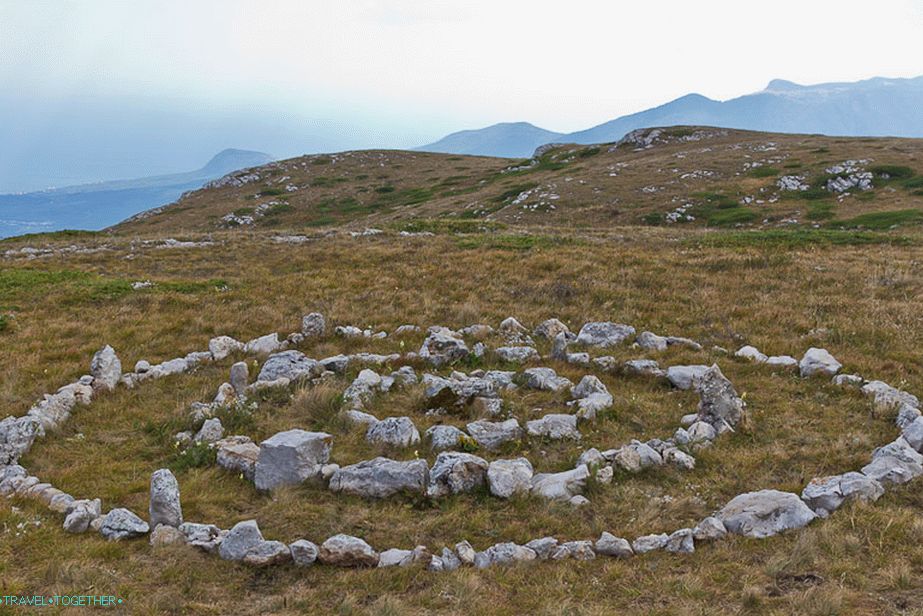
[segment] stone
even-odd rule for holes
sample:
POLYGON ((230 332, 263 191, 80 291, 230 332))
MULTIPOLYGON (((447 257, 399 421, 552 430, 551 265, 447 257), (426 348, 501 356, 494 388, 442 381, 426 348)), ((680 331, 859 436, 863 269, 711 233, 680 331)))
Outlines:
POLYGON ((578 384, 571 389, 572 398, 577 399, 581 399, 586 398, 594 394, 609 394, 609 391, 599 378, 594 375, 585 375, 578 384))
POLYGON ((244 344, 228 336, 220 336, 210 340, 208 347, 211 354, 214 360, 220 361, 226 358, 230 355, 244 350, 244 344))
POLYGON ((871 381, 862 386, 861 390, 864 395, 872 397, 875 409, 882 412, 889 411, 904 405, 919 409, 920 403, 917 397, 913 395, 893 387, 881 381, 871 381))
POLYGON ((455 544, 455 551, 462 564, 469 565, 473 565, 475 560, 476 552, 468 541, 463 541, 455 544))
POLYGON ((479 396, 472 399, 472 411, 479 416, 496 417, 502 414, 503 404, 503 400, 500 398, 491 398, 479 396))
POLYGON ((528 459, 522 457, 514 459, 501 459, 490 462, 487 472, 487 479, 490 491, 496 497, 508 499, 518 494, 522 495, 530 493, 532 486, 533 468, 528 459))
POLYGON ((593 541, 572 541, 559 544, 553 551, 549 560, 562 560, 571 559, 581 561, 586 561, 596 559, 596 553, 593 548, 593 541))
POLYGON ((321 466, 328 462, 332 445, 332 435, 320 432, 308 432, 297 428, 275 434, 260 444, 260 451, 255 468, 254 480, 257 489, 265 491, 286 485, 296 485, 319 476, 321 466))
POLYGON ((537 554, 532 549, 512 543, 509 542, 505 543, 500 543, 490 547, 482 553, 478 553, 475 562, 476 568, 484 568, 494 565, 509 565, 521 562, 526 562, 536 560, 537 554))
POLYGON ((552 555, 560 543, 555 537, 544 537, 543 538, 531 540, 524 545, 535 552, 539 560, 548 560, 552 555))
POLYGON ((667 338, 648 331, 644 331, 636 337, 636 342, 639 347, 644 350, 655 351, 665 351, 668 346, 667 338))
POLYGON ((444 331, 430 333, 425 340, 418 354, 420 358, 435 366, 447 365, 463 359, 468 355, 469 351, 464 341, 460 338, 444 331))
POLYGON ((603 466, 607 464, 607 460, 597 448, 591 448, 581 453, 576 464, 586 464, 590 468, 603 466))
POLYGON ((150 545, 155 548, 160 548, 175 545, 184 545, 186 541, 185 535, 176 527, 161 524, 154 527, 150 535, 150 545))
POLYGON ((652 534, 636 538, 632 543, 632 549, 635 554, 642 554, 665 548, 671 538, 666 534, 652 534))
POLYGON ((563 334, 566 339, 572 335, 568 327, 562 322, 556 318, 551 318, 543 322, 534 329, 533 335, 538 338, 543 338, 549 340, 555 340, 557 336, 563 334))
POLYGON ((244 346, 244 352, 251 355, 268 355, 277 351, 283 346, 278 337, 278 333, 272 333, 257 338, 247 342, 244 346))
POLYGON ((229 406, 233 404, 237 401, 237 394, 231 383, 224 383, 219 386, 217 394, 213 402, 214 406, 229 406))
POLYGON ((675 531, 669 535, 668 541, 664 548, 667 552, 676 553, 692 553, 695 551, 694 544, 694 535, 692 529, 687 528, 675 531))
POLYGON ((418 444, 420 440, 420 435, 417 429, 409 417, 389 417, 370 425, 367 430, 366 437, 367 442, 396 447, 406 447, 418 444))
POLYGON ((395 567, 393 566, 405 567, 413 564, 414 551, 393 548, 388 550, 382 551, 379 555, 378 568, 395 567))
POLYGON ((102 536, 111 541, 116 540, 128 539, 138 537, 148 533, 150 529, 149 524, 129 510, 122 508, 117 508, 110 511, 103 519, 99 531, 102 536))
POLYGON ((71 533, 82 533, 88 530, 92 522, 101 516, 101 503, 100 499, 89 500, 84 499, 73 501, 70 505, 63 524, 64 531, 71 533))
POLYGON ((768 360, 768 356, 760 351, 755 347, 750 345, 747 345, 742 347, 734 353, 735 357, 744 359, 758 363, 764 363, 768 360))
POLYGON ((558 376, 553 369, 541 367, 543 368, 531 368, 522 372, 523 384, 526 388, 555 392, 559 392, 573 387, 573 383, 569 380, 563 377, 558 376))
POLYGON ((729 532, 753 538, 766 538, 788 530, 802 528, 818 517, 796 494, 772 490, 762 490, 737 495, 714 516, 722 521, 729 532))
POLYGON ((551 358, 558 361, 567 361, 568 355, 568 351, 567 351, 570 341, 565 333, 559 333, 552 339, 552 347, 550 355, 551 358))
POLYGON ((23 417, 8 417, 0 421, 0 466, 8 464, 15 464, 21 456, 29 450, 36 438, 45 436, 45 430, 40 420, 30 416, 23 417))
POLYGON ((140 360, 135 363, 134 372, 138 374, 144 374, 151 370, 151 365, 148 361, 144 360, 140 360))
POLYGON ((379 422, 378 418, 371 414, 356 409, 352 409, 345 412, 344 414, 347 420, 354 425, 369 427, 379 422))
POLYGON ((780 356, 771 356, 767 358, 766 363, 769 366, 777 368, 794 368, 799 366, 798 360, 793 357, 786 355, 780 356))
POLYGON ((264 567, 285 563, 292 560, 291 552, 288 545, 279 541, 263 541, 247 551, 242 560, 246 564, 251 566, 264 567))
POLYGON ((243 396, 249 383, 249 376, 248 363, 241 361, 233 364, 230 369, 230 383, 235 392, 238 396, 243 396))
POLYGON ((858 472, 849 472, 841 475, 815 478, 806 486, 801 495, 802 500, 816 513, 823 516, 832 513, 848 500, 860 500, 864 502, 874 502, 884 494, 884 489, 878 481, 858 472))
MULTIPOLYGON (((658 362, 649 359, 627 360, 623 365, 624 371, 628 374, 632 375, 645 376, 659 378, 664 377, 666 374, 659 366, 658 362)), ((598 360, 605 358, 596 358, 598 360)))
POLYGON ((526 422, 526 430, 528 435, 534 437, 542 437, 555 440, 564 439, 574 439, 579 440, 582 436, 577 427, 577 417, 573 415, 559 414, 548 414, 539 419, 526 422))
POLYGON ((919 452, 923 446, 923 417, 917 416, 915 419, 905 425, 902 430, 902 436, 914 450, 919 452))
POLYGON ((900 484, 905 483, 923 474, 923 456, 914 450, 903 438, 899 439, 883 447, 876 449, 872 457, 872 462, 861 469, 862 473, 883 484, 900 484))
POLYGON ((722 521, 715 517, 711 516, 705 518, 693 528, 693 536, 696 541, 710 541, 724 538, 727 534, 727 529, 722 521))
POLYGON ((630 543, 626 539, 615 536, 608 532, 602 532, 601 536, 595 543, 594 548, 597 554, 619 558, 627 558, 635 555, 630 543))
POLYGON ((179 528, 184 535, 188 545, 201 549, 209 553, 215 553, 218 549, 223 537, 228 533, 224 533, 218 527, 213 525, 184 522, 179 528))
POLYGON ((568 500, 569 504, 574 507, 581 507, 586 506, 592 503, 585 497, 581 495, 575 495, 568 500))
POLYGON ((113 390, 118 383, 122 375, 122 368, 121 363, 114 350, 111 346, 107 345, 95 354, 91 361, 90 372, 94 379, 93 384, 94 388, 109 391, 113 390))
POLYGON ((241 474, 249 481, 255 481, 255 469, 260 451, 260 446, 248 440, 244 441, 230 439, 223 439, 216 444, 217 454, 217 465, 231 472, 241 474))
POLYGON ((582 492, 589 477, 589 471, 586 465, 580 465, 574 469, 557 473, 541 473, 533 476, 531 494, 538 496, 551 500, 569 500, 574 496, 582 492))
POLYGON ((698 412, 701 419, 713 425, 717 425, 722 421, 733 427, 737 425, 742 418, 745 407, 743 400, 739 397, 733 385, 722 373, 718 365, 713 365, 701 376, 696 385, 700 398, 698 412))
POLYGON ((897 427, 903 430, 912 424, 915 420, 921 416, 920 410, 914 407, 904 404, 899 407, 895 421, 897 427))
POLYGON ((320 360, 321 367, 326 370, 339 374, 344 374, 351 360, 352 359, 348 356, 340 354, 335 356, 330 357, 320 360))
POLYGON ((860 375, 850 374, 838 374, 832 378, 833 385, 842 386, 847 386, 860 387, 865 384, 865 380, 860 375))
POLYGON ((710 444, 717 436, 717 432, 711 424, 703 421, 697 421, 688 428, 687 433, 691 444, 710 444))
POLYGON ((155 528, 159 525, 178 527, 183 523, 183 519, 178 481, 169 469, 159 469, 152 474, 150 484, 149 525, 155 528))
POLYGON ((605 466, 596 470, 596 481, 601 484, 606 485, 610 484, 614 477, 614 470, 612 466, 605 466))
POLYGON ((434 452, 456 449, 460 446, 464 439, 468 438, 464 432, 456 427, 451 425, 436 425, 429 428, 424 435, 430 442, 431 448, 434 452))
POLYGON ((692 456, 675 447, 670 447, 663 450, 662 455, 664 463, 673 465, 686 470, 693 470, 695 467, 695 458, 692 456))
POLYGON ((485 485, 488 469, 487 461, 477 456, 468 453, 448 452, 443 452, 438 454, 435 462, 429 474, 429 484, 427 488, 427 495, 432 498, 439 498, 452 494, 467 493, 485 485))
POLYGON ((324 541, 320 547, 318 559, 323 564, 342 567, 376 567, 379 561, 379 554, 367 543, 362 539, 343 534, 338 534, 324 541))
POLYGON ((319 362, 309 358, 299 351, 294 349, 271 354, 263 365, 257 378, 258 382, 268 382, 283 378, 293 381, 303 378, 313 378, 319 376, 323 369, 319 362))
POLYGON ((224 560, 241 561, 251 549, 256 548, 265 541, 255 519, 236 523, 220 542, 218 549, 219 556, 224 560))
POLYGON ((596 347, 607 347, 616 346, 621 344, 636 333, 635 329, 631 326, 609 322, 592 322, 584 325, 581 329, 577 336, 576 341, 579 344, 596 347))
POLYGON ((801 377, 808 377, 818 374, 831 377, 837 373, 843 366, 825 349, 811 347, 804 355, 799 364, 801 377))
POLYGON ((444 547, 441 554, 441 559, 444 571, 453 571, 458 569, 462 564, 461 559, 452 551, 444 547))
POLYGON ((290 552, 295 565, 301 567, 308 567, 313 565, 318 558, 319 550, 317 545, 307 540, 302 539, 296 541, 289 545, 290 552))
POLYGON ((692 389, 709 368, 708 366, 700 365, 690 365, 686 366, 672 366, 667 369, 666 373, 666 377, 675 388, 685 390, 692 389))
POLYGON ((495 349, 495 353, 500 361, 511 363, 525 363, 531 361, 538 361, 540 356, 537 350, 529 346, 508 346, 495 349))
POLYGON ((380 375, 372 370, 368 369, 363 369, 344 392, 343 398, 346 403, 350 403, 361 408, 366 403, 370 401, 375 391, 379 391, 382 384, 382 380, 380 375))
POLYGON ((221 439, 224 433, 223 427, 219 418, 211 418, 205 420, 193 439, 195 443, 213 443, 221 439))
POLYGON ((307 338, 323 337, 326 332, 326 321, 324 316, 320 313, 315 312, 304 316, 302 320, 301 334, 307 338))
POLYGON ((340 468, 332 476, 329 483, 329 489, 336 493, 342 493, 370 498, 384 498, 403 493, 414 494, 423 494, 429 481, 429 469, 425 460, 419 459, 403 462, 381 457, 340 468))
POLYGON ((495 450, 501 448, 505 443, 519 441, 522 437, 523 431, 517 420, 513 418, 502 422, 492 422, 481 420, 469 423, 466 427, 469 435, 482 447, 489 450, 495 450))

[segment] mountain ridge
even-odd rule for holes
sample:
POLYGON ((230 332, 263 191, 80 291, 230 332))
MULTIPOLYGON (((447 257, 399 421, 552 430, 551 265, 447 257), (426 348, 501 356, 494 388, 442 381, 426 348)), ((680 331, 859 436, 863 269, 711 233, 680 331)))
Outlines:
POLYGON ((723 101, 712 99, 697 93, 690 93, 655 107, 618 117, 589 128, 569 133, 558 133, 526 123, 510 122, 478 129, 464 131, 463 147, 459 146, 458 133, 453 133, 435 142, 414 149, 418 151, 515 157, 528 157, 534 152, 535 136, 547 133, 548 141, 586 144, 615 142, 632 130, 658 126, 693 125, 794 134, 823 134, 831 136, 870 136, 923 137, 923 117, 917 111, 923 107, 923 76, 911 78, 874 77, 854 82, 827 82, 807 86, 783 79, 774 79, 762 90, 723 101), (508 141, 502 141, 497 126, 507 127, 508 141))

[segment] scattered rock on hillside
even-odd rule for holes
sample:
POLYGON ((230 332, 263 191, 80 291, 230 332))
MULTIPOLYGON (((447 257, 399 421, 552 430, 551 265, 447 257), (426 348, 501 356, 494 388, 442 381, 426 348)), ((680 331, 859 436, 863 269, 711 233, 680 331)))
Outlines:
POLYGON ((138 537, 148 533, 150 529, 149 524, 129 510, 122 508, 117 508, 112 510, 102 519, 102 523, 99 529, 100 534, 108 540, 115 540, 128 539, 138 537))
POLYGON ((800 372, 802 377, 808 377, 819 374, 831 377, 841 370, 842 365, 825 349, 811 347, 805 354, 800 362, 800 372))
POLYGON ((370 425, 366 434, 366 440, 370 442, 395 447, 406 447, 420 443, 420 435, 417 429, 409 417, 389 417, 370 425))
POLYGON ((861 500, 867 502, 876 501, 884 493, 884 489, 879 482, 858 472, 849 472, 841 475, 824 477, 812 479, 803 491, 801 497, 803 501, 817 513, 824 517, 838 509, 845 502, 852 499, 861 500))
POLYGON ((592 322, 584 325, 578 334, 576 340, 578 344, 597 347, 607 347, 616 346, 621 344, 630 337, 635 335, 635 329, 631 326, 609 322, 592 322))
POLYGON ((155 527, 162 525, 174 527, 179 527, 183 522, 182 510, 180 500, 179 485, 173 473, 167 469, 159 469, 152 474, 150 485, 150 503, 149 508, 150 526, 155 527))
POLYGON ((318 560, 323 564, 342 567, 376 567, 379 560, 379 554, 367 543, 362 539, 343 534, 339 534, 329 538, 320 546, 318 560))
POLYGON ((448 452, 443 452, 438 455, 429 475, 429 484, 427 490, 427 495, 434 498, 444 497, 448 495, 469 492, 485 484, 488 468, 487 461, 477 456, 468 453, 448 452))
POLYGON ((501 459, 492 461, 487 471, 487 478, 491 494, 501 498, 510 498, 516 494, 526 494, 530 491, 534 470, 528 459, 521 457, 514 459, 501 459))
POLYGON ((95 388, 110 391, 114 389, 118 383, 122 375, 122 370, 121 363, 114 350, 111 346, 107 345, 93 356, 90 369, 91 374, 94 378, 93 384, 95 388))

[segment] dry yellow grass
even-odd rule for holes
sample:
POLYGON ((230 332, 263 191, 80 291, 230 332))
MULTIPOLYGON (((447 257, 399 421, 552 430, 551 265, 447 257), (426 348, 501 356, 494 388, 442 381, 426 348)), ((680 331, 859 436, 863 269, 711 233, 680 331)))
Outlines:
MULTIPOLYGON (((33 260, 5 259, 0 270, 0 310, 15 316, 0 337, 0 408, 19 415, 36 397, 86 372, 89 356, 104 343, 113 344, 127 367, 142 358, 157 361, 205 348, 210 337, 224 333, 245 339, 271 331, 296 331, 302 314, 319 309, 330 321, 392 330, 403 323, 460 325, 515 316, 530 327, 553 315, 572 325, 609 319, 730 348, 751 342, 767 352, 799 354, 811 345, 826 346, 852 371, 922 393, 920 319, 922 238, 837 234, 815 244, 800 236, 704 234, 674 230, 618 228, 605 232, 499 241, 495 235, 318 239, 300 246, 278 245, 263 234, 220 234, 211 248, 160 250, 132 247, 128 238, 89 238, 112 247, 103 253, 33 260), (151 279, 157 287, 131 292, 124 283, 151 279)), ((554 614, 653 613, 788 614, 919 613, 923 608, 920 490, 912 484, 889 491, 875 506, 852 506, 802 532, 765 541, 731 539, 682 557, 658 553, 622 562, 607 560, 438 574, 418 570, 342 571, 323 568, 258 571, 181 548, 152 552, 145 540, 110 544, 91 534, 70 537, 60 529, 60 517, 23 501, 0 502, 0 579, 5 593, 95 592, 121 595, 131 613, 296 613, 389 614, 443 613, 554 614), (34 517, 43 523, 18 537, 14 526, 34 517)), ((696 471, 642 474, 590 489, 591 507, 580 511, 527 499, 505 502, 482 495, 459 496, 436 504, 398 499, 372 503, 305 486, 268 497, 218 467, 179 471, 185 518, 224 526, 255 516, 269 538, 321 540, 338 531, 363 536, 377 548, 445 545, 467 537, 480 550, 500 540, 524 541, 549 534, 570 538, 596 538, 603 529, 626 536, 670 530, 692 523, 742 491, 759 488, 798 490, 813 476, 855 469, 866 462, 872 448, 895 437, 891 417, 874 416, 857 394, 714 355, 672 350, 657 359, 667 364, 716 359, 750 404, 751 420, 745 429, 700 455, 696 471)), ((189 402, 211 398, 231 360, 184 375, 109 394, 77 413, 62 431, 38 443, 23 461, 31 472, 78 496, 100 496, 106 507, 124 506, 146 513, 149 474, 171 460, 170 435, 182 427, 189 402)), ((615 411, 585 432, 588 446, 669 434, 696 398, 644 380, 605 376, 616 399, 615 411)), ((326 427, 336 434, 334 459, 348 462, 373 456, 376 451, 332 418, 336 394, 346 379, 285 401, 265 401, 246 431, 257 438, 288 427, 326 427)), ((565 468, 580 451, 575 445, 543 443, 525 451, 544 471, 565 468)), ((383 397, 374 410, 379 416, 409 413, 419 418, 419 398, 410 393, 383 397)), ((333 340, 303 347, 308 356, 324 357, 346 348, 333 340)), ((395 340, 354 345, 354 349, 395 351, 395 340)), ((554 399, 510 397, 522 410, 554 399)), ((585 371, 554 365, 573 379, 585 371)), ((638 356, 627 347, 616 354, 623 358, 638 356)))

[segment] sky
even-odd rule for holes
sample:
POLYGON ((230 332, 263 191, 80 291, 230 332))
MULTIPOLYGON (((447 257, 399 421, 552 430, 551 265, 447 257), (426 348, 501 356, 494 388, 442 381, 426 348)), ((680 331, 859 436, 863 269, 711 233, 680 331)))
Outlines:
POLYGON ((409 147, 433 141, 447 133, 507 121, 527 121, 560 133, 579 130, 695 92, 721 100, 763 89, 773 77, 804 83, 858 80, 875 76, 911 77, 923 74, 923 1, 919 0, 796 0, 757 4, 735 0, 648 0, 641 2, 570 0, 389 0, 130 0, 0 0, 0 192, 194 169, 225 146, 261 150, 278 157, 359 147, 409 147))

